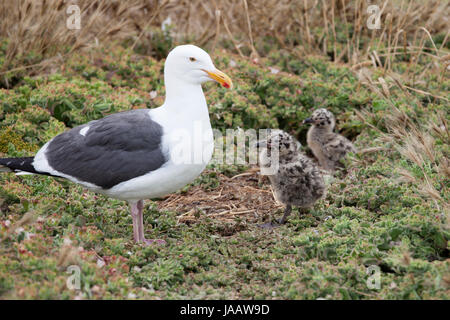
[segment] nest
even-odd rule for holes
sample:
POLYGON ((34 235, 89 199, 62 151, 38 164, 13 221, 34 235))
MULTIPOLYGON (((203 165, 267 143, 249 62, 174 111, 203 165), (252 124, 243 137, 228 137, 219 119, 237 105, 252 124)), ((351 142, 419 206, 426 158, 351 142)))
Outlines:
MULTIPOLYGON (((183 193, 173 194, 158 204, 159 208, 174 211, 179 214, 178 223, 194 223, 199 222, 206 218, 211 218, 223 222, 233 222, 245 220, 252 223, 266 219, 283 206, 276 202, 271 187, 267 180, 262 178, 259 173, 259 169, 255 167, 230 178, 220 172, 216 172, 219 180, 219 186, 210 191, 200 185, 191 187, 187 192, 183 193)), ((212 172, 207 170, 205 173, 212 172)))

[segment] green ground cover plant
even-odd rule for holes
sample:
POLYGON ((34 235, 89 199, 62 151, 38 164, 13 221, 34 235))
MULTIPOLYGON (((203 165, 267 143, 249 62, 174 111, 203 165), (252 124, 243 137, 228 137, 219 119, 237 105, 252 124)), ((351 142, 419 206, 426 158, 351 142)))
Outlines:
MULTIPOLYGON (((270 190, 267 181, 260 181, 253 167, 211 164, 198 179, 175 194, 195 211, 188 223, 179 219, 187 212, 164 207, 165 199, 146 200, 144 222, 149 238, 165 239, 167 245, 146 247, 132 243, 132 221, 125 202, 103 197, 65 180, 42 176, 0 174, 0 299, 379 299, 450 299, 450 293, 450 164, 448 44, 445 33, 436 31, 431 38, 423 38, 421 51, 398 50, 395 54, 384 54, 393 42, 379 42, 374 55, 353 60, 347 39, 356 40, 341 16, 336 22, 336 39, 325 38, 333 32, 317 26, 310 29, 310 37, 322 41, 294 43, 288 33, 281 44, 275 37, 255 33, 261 26, 252 20, 256 40, 241 47, 233 45, 245 35, 214 41, 214 34, 205 41, 216 65, 233 79, 235 87, 230 91, 211 83, 204 86, 213 128, 223 131, 232 128, 254 129, 281 128, 298 138, 306 153, 306 127, 301 123, 315 108, 326 107, 336 115, 338 131, 353 141, 360 152, 346 159, 346 169, 329 182, 327 196, 305 215, 298 215, 295 209, 287 224, 269 232, 256 226, 264 218, 251 212, 223 220, 210 215, 208 209, 199 209, 191 191, 201 189, 206 195, 219 194, 224 185, 239 190, 244 182, 256 190, 245 193, 248 198, 270 190), (67 287, 70 266, 79 266, 81 278, 80 288, 72 290, 67 287), (371 286, 374 269, 380 286, 371 286), (241 180, 240 173, 254 180, 241 180)), ((101 46, 75 51, 56 64, 53 60, 41 73, 10 70, 3 74, 11 41, 4 37, 0 43, 0 157, 32 156, 47 140, 67 129, 110 114, 135 108, 154 108, 164 102, 163 68, 166 51, 181 39, 157 32, 148 38, 146 33, 134 47, 131 40, 108 41, 101 46)), ((39 63, 44 57, 30 51, 28 58, 18 56, 13 66, 39 63)), ((362 49, 374 41, 364 33, 359 44, 362 49)), ((272 215, 279 215, 281 211, 274 209, 272 215)))

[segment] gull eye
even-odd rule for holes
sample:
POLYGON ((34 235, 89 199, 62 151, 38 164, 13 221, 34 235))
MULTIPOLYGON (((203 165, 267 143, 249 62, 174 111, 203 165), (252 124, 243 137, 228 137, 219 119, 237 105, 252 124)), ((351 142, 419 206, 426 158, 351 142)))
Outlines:
POLYGON ((196 58, 192 57, 189 57, 189 59, 192 63, 193 62, 197 61, 196 58))

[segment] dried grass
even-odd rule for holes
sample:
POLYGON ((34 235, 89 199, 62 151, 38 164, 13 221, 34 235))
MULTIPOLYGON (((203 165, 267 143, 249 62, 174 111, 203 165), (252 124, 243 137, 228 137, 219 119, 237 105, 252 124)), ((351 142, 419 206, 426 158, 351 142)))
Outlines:
MULTIPOLYGON (((375 61, 387 71, 391 68, 393 56, 407 52, 412 54, 411 67, 416 66, 422 54, 431 54, 424 51, 425 39, 431 40, 436 57, 444 65, 446 52, 441 50, 448 38, 450 5, 445 1, 381 1, 341 0, 324 1, 314 0, 293 1, 285 0, 260 0, 256 1, 236 0, 219 1, 153 0, 112 1, 106 0, 75 0, 71 1, 57 0, 18 0, 0 2, 0 37, 9 39, 6 57, 0 71, 0 76, 12 71, 41 72, 44 66, 58 62, 64 55, 85 47, 94 46, 112 40, 133 39, 132 49, 139 42, 150 47, 151 27, 160 27, 162 22, 169 17, 173 20, 175 40, 181 42, 191 39, 198 45, 209 48, 216 48, 221 40, 229 40, 238 54, 242 56, 248 54, 252 59, 264 54, 258 45, 262 39, 273 38, 282 48, 291 49, 300 45, 307 52, 326 53, 333 52, 334 61, 348 60, 352 65, 357 66, 368 59, 375 61), (67 7, 73 3, 81 7, 81 30, 70 30, 66 28, 67 7), (382 30, 369 30, 366 25, 369 14, 366 7, 375 4, 381 8, 382 30), (442 46, 438 49, 430 35, 439 32, 448 32, 442 46), (347 38, 344 48, 340 47, 337 27, 339 21, 339 26, 344 26, 347 38), (32 51, 41 58, 30 62, 24 57, 32 51), (381 63, 380 56, 386 57, 385 64, 381 63)), ((444 73, 446 68, 441 68, 439 72, 444 73)))
POLYGON ((26 213, 25 213, 21 219, 15 223, 9 228, 8 229, 1 241, 3 241, 6 239, 17 230, 25 226, 33 224, 36 220, 37 216, 34 211, 30 211, 26 213))
MULTIPOLYGON (((412 183, 417 186, 417 192, 427 197, 433 201, 437 209, 441 210, 440 202, 442 204, 444 212, 449 209, 449 205, 443 199, 443 195, 434 187, 440 184, 436 175, 430 174, 429 170, 435 173, 450 176, 449 162, 446 154, 436 151, 436 138, 438 137, 450 144, 450 135, 446 118, 442 112, 438 113, 439 123, 431 121, 427 123, 419 123, 412 119, 416 117, 413 110, 408 110, 411 116, 407 115, 404 111, 391 104, 392 108, 389 113, 386 113, 384 121, 388 134, 382 131, 369 122, 375 117, 368 110, 356 111, 357 117, 371 128, 380 134, 380 139, 399 152, 401 156, 417 166, 421 170, 422 176, 420 177, 411 170, 400 167, 396 168, 396 172, 400 175, 399 181, 412 183)), ((374 83, 365 82, 369 87, 381 97, 391 98, 385 88, 379 90, 374 83)), ((383 87, 383 82, 379 84, 383 87)))
POLYGON ((45 1, 23 0, 19 1, 0 1, 0 37, 8 39, 5 59, 0 69, 0 75, 4 75, 9 72, 29 70, 29 73, 39 73, 48 65, 64 58, 64 54, 69 54, 85 47, 97 46, 101 43, 116 39, 123 39, 138 35, 152 17, 152 12, 158 13, 157 8, 163 5, 157 5, 158 1, 147 0, 115 1, 98 0, 98 1, 79 0, 72 3, 62 0, 45 1), (71 14, 65 12, 71 4, 79 5, 81 17, 81 28, 72 30, 67 27, 67 19, 71 14), (35 57, 36 63, 29 63, 31 53, 35 57))
POLYGON ((65 268, 70 265, 74 265, 79 263, 80 256, 79 253, 79 248, 77 248, 71 245, 71 241, 69 240, 65 240, 58 253, 57 262, 57 266, 63 268, 65 268))
POLYGON ((190 187, 186 194, 174 194, 163 201, 159 203, 159 209, 165 209, 177 212, 182 213, 178 218, 178 223, 192 223, 199 222, 206 218, 213 218, 218 221, 233 223, 238 219, 250 222, 255 222, 267 218, 277 210, 282 208, 282 205, 277 204, 268 185, 259 186, 260 177, 258 168, 252 168, 245 172, 230 178, 222 174, 217 173, 220 184, 214 191, 206 190, 200 186, 190 187))

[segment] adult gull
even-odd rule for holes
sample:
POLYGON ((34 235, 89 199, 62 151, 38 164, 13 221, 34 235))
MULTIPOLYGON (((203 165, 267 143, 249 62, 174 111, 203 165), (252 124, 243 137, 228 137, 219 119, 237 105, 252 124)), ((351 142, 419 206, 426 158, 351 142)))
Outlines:
POLYGON ((227 75, 215 68, 210 56, 202 49, 193 45, 183 45, 175 48, 169 53, 165 63, 164 76, 166 95, 164 104, 154 109, 139 109, 113 114, 66 131, 47 142, 33 157, 0 159, 0 171, 21 174, 41 174, 66 178, 91 190, 110 197, 129 201, 133 223, 134 241, 149 244, 156 240, 147 240, 144 235, 143 216, 143 200, 160 197, 175 192, 198 177, 210 160, 213 152, 213 135, 206 101, 201 84, 213 80, 228 88, 232 88, 232 81, 227 75))

